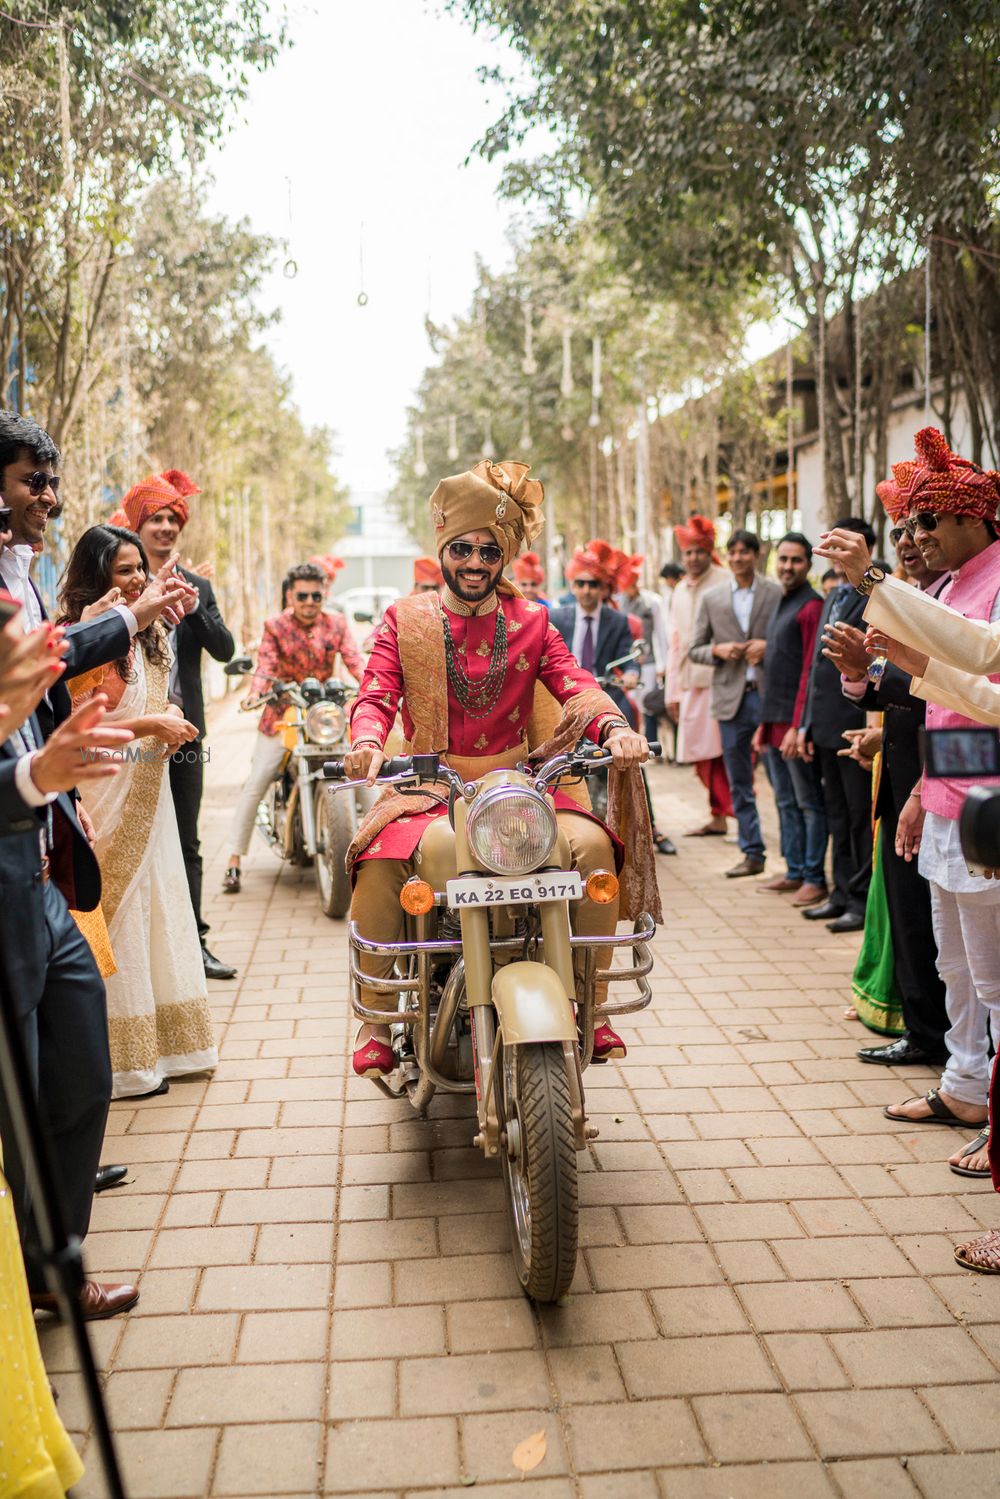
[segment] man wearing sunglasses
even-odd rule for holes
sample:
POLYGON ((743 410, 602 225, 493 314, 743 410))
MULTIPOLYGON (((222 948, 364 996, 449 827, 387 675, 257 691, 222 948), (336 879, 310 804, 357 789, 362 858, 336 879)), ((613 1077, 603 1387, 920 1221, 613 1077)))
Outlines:
MULTIPOLYGON (((445 584, 443 596, 409 596, 386 611, 351 718, 352 748, 345 762, 346 775, 375 781, 398 710, 407 742, 416 753, 440 752, 469 781, 495 769, 513 767, 557 737, 568 747, 584 736, 609 746, 616 767, 629 772, 648 757, 648 743, 630 729, 619 709, 572 654, 540 602, 524 599, 502 575, 504 567, 542 531, 542 484, 528 478, 524 463, 482 461, 471 471, 441 480, 431 498, 431 512, 445 584)), ((433 818, 447 814, 447 789, 443 799, 386 796, 370 813, 349 851, 349 866, 356 881, 351 913, 363 936, 382 945, 399 940, 404 918, 398 901, 423 833, 433 818)), ((623 867, 627 847, 630 873, 621 890, 640 905, 621 914, 658 911, 650 825, 640 776, 626 775, 622 782, 622 819, 613 836, 576 797, 561 789, 554 794, 557 816, 581 875, 623 867)), ((383 1077, 396 1065, 387 1025, 361 1029, 353 1057, 354 1072, 362 1076, 383 1077)), ((616 930, 618 900, 603 906, 580 901, 574 917, 580 934, 605 937, 616 930)), ((625 1055, 624 1044, 606 1023, 595 1030, 594 1057, 599 1062, 625 1055)), ((384 955, 364 955, 361 967, 374 978, 386 974, 384 955)), ((385 1011, 391 1003, 372 989, 362 989, 366 1005, 385 1011)), ((631 638, 622 616, 626 651, 631 638)))
MULTIPOLYGON (((948 1061, 937 1089, 885 1109, 886 1117, 907 1125, 938 1122, 984 1127, 983 1134, 949 1159, 962 1175, 989 1175, 986 1134, 991 1039, 1000 1036, 1000 883, 971 872, 961 849, 958 820, 968 789, 984 780, 921 778, 914 787, 898 822, 896 846, 902 858, 918 861, 920 871, 930 882, 934 932, 939 950, 938 971, 946 987, 948 1061)), ((882 629, 891 628, 893 619, 920 618, 929 611, 947 621, 950 612, 994 625, 1000 622, 1000 546, 995 522, 1000 495, 1000 477, 954 455, 938 430, 928 427, 915 434, 916 461, 893 465, 894 480, 904 500, 905 523, 929 567, 953 574, 937 603, 913 591, 913 604, 893 597, 906 587, 895 580, 889 590, 884 572, 836 529, 821 540, 824 554, 836 558, 860 593, 869 597, 865 618, 882 629)), ((926 715, 927 730, 971 726, 975 721, 934 701, 931 688, 926 715)))
MULTIPOLYGON (((282 583, 282 596, 287 602, 281 613, 265 622, 255 673, 244 702, 249 706, 270 689, 273 680, 298 682, 313 677, 321 681, 341 674, 337 669, 338 657, 355 681, 361 683, 365 664, 343 613, 323 610, 329 575, 318 563, 309 561, 293 566, 282 583)), ((230 840, 231 852, 223 882, 224 893, 238 894, 241 888, 241 860, 248 850, 259 802, 280 770, 286 750, 277 729, 286 704, 267 705, 261 716, 249 775, 243 787, 233 815, 230 840)))

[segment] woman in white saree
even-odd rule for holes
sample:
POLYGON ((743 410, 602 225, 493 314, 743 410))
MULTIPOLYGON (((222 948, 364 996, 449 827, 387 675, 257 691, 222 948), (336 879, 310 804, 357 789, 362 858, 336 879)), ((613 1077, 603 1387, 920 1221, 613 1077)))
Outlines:
MULTIPOLYGON (((82 801, 94 827, 103 886, 102 903, 117 970, 106 980, 114 1097, 136 1097, 166 1090, 168 1077, 213 1070, 217 1062, 200 943, 190 900, 167 770, 168 757, 198 733, 167 700, 171 657, 164 628, 157 622, 134 638, 127 658, 69 682, 75 706, 99 689, 110 698, 106 721, 132 729, 136 737, 121 754, 129 761, 126 774, 88 785, 82 801)), ((79 539, 68 565, 61 592, 62 619, 71 621, 138 598, 149 577, 148 564, 137 535, 117 526, 94 526, 79 539)))

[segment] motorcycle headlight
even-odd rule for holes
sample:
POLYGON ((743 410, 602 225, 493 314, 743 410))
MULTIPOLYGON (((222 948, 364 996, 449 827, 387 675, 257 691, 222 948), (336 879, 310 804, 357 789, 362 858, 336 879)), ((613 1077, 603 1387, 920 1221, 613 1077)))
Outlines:
POLYGON ((328 702, 319 702, 310 707, 305 715, 305 730, 307 738, 313 743, 325 747, 335 745, 342 737, 345 730, 346 720, 343 708, 336 703, 328 702))
POLYGON ((466 829, 471 850, 478 862, 494 874, 524 875, 545 863, 556 843, 557 825, 554 809, 542 794, 527 788, 496 787, 481 794, 475 801, 469 813, 466 829))

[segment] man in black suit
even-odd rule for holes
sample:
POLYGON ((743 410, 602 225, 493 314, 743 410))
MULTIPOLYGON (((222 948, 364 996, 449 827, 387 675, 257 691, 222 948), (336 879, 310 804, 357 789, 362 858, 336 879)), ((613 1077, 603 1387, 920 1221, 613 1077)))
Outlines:
MULTIPOLYGON (((882 711, 882 769, 874 812, 880 820, 880 853, 893 940, 894 973, 906 1029, 903 1036, 887 1045, 860 1048, 858 1055, 863 1062, 886 1065, 943 1063, 947 1057, 945 1034, 948 1028, 944 985, 937 971, 938 952, 932 925, 930 889, 915 860, 907 860, 895 850, 898 820, 923 772, 920 737, 926 710, 925 700, 910 695, 911 676, 889 662, 881 672, 865 651, 863 630, 842 623, 829 629, 824 651, 842 673, 845 691, 866 711, 882 711)), ((912 537, 900 526, 890 533, 906 575, 933 598, 945 587, 952 575, 931 570, 912 537)))
MULTIPOLYGON (((854 760, 838 753, 848 747, 843 732, 866 727, 864 710, 842 694, 839 669, 824 653, 823 635, 836 623, 859 625, 866 599, 846 580, 830 591, 824 603, 810 670, 809 685, 798 738, 798 755, 807 762, 814 758, 819 764, 832 851, 833 888, 827 901, 802 910, 806 920, 824 920, 832 933, 863 929, 872 858, 871 799, 871 773, 854 760)), ((837 521, 837 526, 864 536, 871 549, 876 537, 870 525, 861 518, 849 517, 837 521)))
MULTIPOLYGON (((206 977, 217 979, 233 979, 237 970, 211 953, 205 941, 209 928, 202 915, 202 864, 198 826, 203 792, 205 713, 202 679, 202 655, 205 651, 220 663, 231 659, 235 649, 233 637, 224 622, 209 579, 184 568, 176 569, 198 592, 197 606, 181 620, 174 631, 171 642, 176 660, 169 679, 169 698, 199 730, 199 737, 171 757, 169 775, 191 900, 200 936, 206 977)), ((121 503, 130 526, 139 536, 154 568, 163 567, 175 552, 181 532, 188 519, 187 497, 200 492, 197 486, 180 470, 172 470, 141 480, 121 503)))

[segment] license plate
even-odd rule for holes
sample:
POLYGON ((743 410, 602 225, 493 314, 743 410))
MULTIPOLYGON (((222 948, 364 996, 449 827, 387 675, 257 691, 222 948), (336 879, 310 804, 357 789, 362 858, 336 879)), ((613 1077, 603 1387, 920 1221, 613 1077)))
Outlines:
POLYGON ((581 876, 575 872, 559 872, 554 874, 539 874, 516 877, 465 877, 449 880, 446 886, 447 903, 449 907, 475 907, 497 905, 533 904, 561 900, 580 900, 584 894, 581 876))

